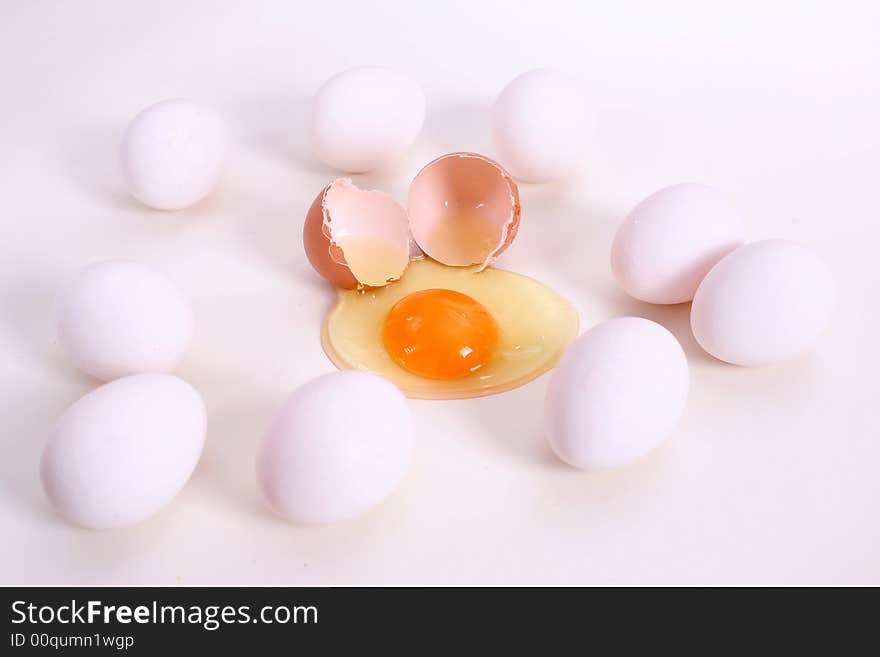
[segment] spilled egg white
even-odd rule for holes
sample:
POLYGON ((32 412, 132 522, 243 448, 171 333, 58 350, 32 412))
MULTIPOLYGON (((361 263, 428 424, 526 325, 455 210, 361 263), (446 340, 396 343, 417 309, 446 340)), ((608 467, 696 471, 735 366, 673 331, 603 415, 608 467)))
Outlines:
POLYGON ((376 374, 358 371, 343 371, 322 376, 300 387, 283 406, 259 448, 256 467, 259 486, 270 507, 280 516, 292 522, 307 524, 325 524, 349 519, 367 512, 392 493, 408 470, 414 450, 414 421, 405 397, 394 385, 376 374))
POLYGON ((570 302, 536 280, 501 269, 490 268, 478 273, 474 268, 448 267, 426 258, 411 263, 401 280, 379 289, 362 291, 340 291, 336 305, 326 319, 322 333, 322 344, 330 360, 339 367, 376 372, 391 381, 409 397, 423 399, 462 399, 501 393, 523 385, 549 370, 578 333, 578 314, 570 302), (406 370, 393 359, 383 344, 383 324, 389 312, 400 301, 423 290, 452 290, 468 296, 484 307, 498 325, 499 339, 494 351, 485 364, 465 376, 444 380, 424 377, 406 370))
POLYGON ((580 336, 563 356, 551 376, 545 400, 545 425, 548 442, 560 459, 577 468, 588 470, 600 470, 630 463, 656 448, 671 432, 682 413, 687 399, 689 374, 686 357, 674 335, 658 324, 638 317, 623 317, 601 323, 580 336))
POLYGON ((834 282, 829 268, 813 251, 795 242, 777 239, 748 244, 734 251, 717 263, 702 282, 694 298, 691 311, 691 326, 696 340, 707 352, 723 361, 744 366, 757 366, 777 363, 799 356, 814 344, 830 321, 834 302, 834 282))
POLYGON ((68 408, 59 419, 44 450, 41 463, 41 477, 44 489, 51 503, 64 518, 77 525, 98 529, 122 527, 137 523, 155 514, 171 501, 185 485, 199 460, 204 443, 207 423, 205 406, 199 394, 186 382, 174 376, 161 374, 141 374, 121 378, 91 391, 68 408))

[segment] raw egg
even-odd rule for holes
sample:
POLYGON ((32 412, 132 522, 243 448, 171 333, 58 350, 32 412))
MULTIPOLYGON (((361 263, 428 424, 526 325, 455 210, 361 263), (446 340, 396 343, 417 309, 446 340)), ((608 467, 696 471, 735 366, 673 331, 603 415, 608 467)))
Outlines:
POLYGON ((705 185, 686 183, 663 188, 648 196, 631 211, 618 230, 612 246, 611 260, 612 272, 622 288, 633 297, 650 303, 673 304, 690 301, 704 277, 717 261, 744 243, 744 227, 738 212, 719 192, 705 185))
POLYGON ((346 70, 329 79, 317 92, 312 103, 309 128, 314 153, 326 164, 336 169, 353 173, 370 171, 386 164, 401 156, 413 143, 421 130, 425 114, 425 95, 417 82, 402 72, 376 66, 363 66, 346 70))
POLYGON ((686 405, 689 377, 687 359, 677 339, 662 326, 646 319, 634 317, 621 317, 598 324, 578 338, 560 361, 550 378, 545 400, 545 421, 548 440, 552 448, 563 461, 579 469, 600 470, 630 463, 658 447, 674 428, 686 405))
POLYGON ((691 311, 691 327, 697 342, 709 353, 721 360, 743 366, 758 366, 778 363, 801 355, 815 343, 831 319, 835 295, 833 278, 828 267, 813 251, 795 242, 779 239, 771 239, 744 245, 720 260, 703 279, 694 298, 691 311))
POLYGON ((136 261, 110 260, 92 264, 72 275, 60 289, 56 302, 56 324, 60 343, 77 367, 92 376, 107 381, 126 375, 152 372, 167 373, 175 370, 185 356, 194 332, 194 315, 189 302, 173 282, 152 267, 136 261))
POLYGON ((138 374, 120 378, 95 389, 70 406, 61 416, 51 434, 41 459, 41 477, 44 489, 52 504, 64 518, 83 527, 101 529, 129 526, 154 515, 174 498, 187 482, 201 456, 206 434, 207 420, 205 405, 199 393, 184 380, 165 374, 138 374))
POLYGON ((536 69, 521 74, 510 82, 499 95, 494 104, 491 119, 493 144, 500 161, 520 180, 533 183, 542 183, 560 179, 571 173, 583 159, 593 122, 583 86, 576 80, 559 71, 548 69, 536 69))
POLYGON ((325 524, 353 518, 370 510, 393 492, 408 471, 414 450, 415 434, 412 414, 405 398, 392 384, 373 373, 347 371, 324 375, 307 383, 295 391, 279 412, 270 430, 262 442, 257 457, 257 478, 262 493, 272 509, 280 516, 292 522, 306 524, 325 524))
POLYGON ((170 99, 155 104, 145 109, 130 122, 123 137, 120 149, 120 162, 125 183, 131 195, 147 206, 162 210, 176 210, 188 207, 203 199, 216 187, 224 169, 229 140, 225 120, 211 108, 187 99, 170 99))
POLYGON ((327 355, 339 368, 368 370, 380 374, 398 386, 408 397, 426 399, 449 399, 477 397, 504 392, 524 384, 549 370, 578 333, 578 313, 567 300, 537 281, 515 273, 492 268, 477 272, 477 268, 449 267, 429 259, 413 260, 401 280, 375 290, 340 290, 337 303, 324 324, 322 342, 327 355))

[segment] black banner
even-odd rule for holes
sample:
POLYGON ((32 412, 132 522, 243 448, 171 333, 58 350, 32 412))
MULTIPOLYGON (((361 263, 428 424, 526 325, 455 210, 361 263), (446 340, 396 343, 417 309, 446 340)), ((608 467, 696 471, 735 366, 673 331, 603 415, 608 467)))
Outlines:
MULTIPOLYGON (((719 646, 748 653, 776 645, 786 655, 800 639, 808 639, 812 648, 827 645, 829 654, 839 654, 840 633, 830 642, 835 606, 814 604, 812 594, 794 590, 722 591, 696 590, 682 591, 619 589, 303 588, 66 588, 2 588, 4 629, 0 654, 126 654, 143 655, 182 654, 184 650, 230 650, 281 649, 286 654, 340 654, 352 652, 470 654, 479 646, 489 654, 498 654, 502 645, 539 654, 559 652, 618 653, 668 650, 694 646, 699 654, 714 654, 719 646)), ((873 627, 873 605, 848 614, 847 641, 873 627)))

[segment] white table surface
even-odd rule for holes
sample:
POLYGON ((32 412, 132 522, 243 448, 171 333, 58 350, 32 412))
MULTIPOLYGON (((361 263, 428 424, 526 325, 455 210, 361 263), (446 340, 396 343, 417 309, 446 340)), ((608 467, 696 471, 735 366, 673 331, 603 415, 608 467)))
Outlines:
POLYGON ((878 333, 880 134, 880 4, 873 2, 629 2, 193 2, 60 2, 13 0, 0 8, 0 224, 2 228, 0 299, 0 583, 13 584, 708 584, 880 584, 880 399, 878 333), (663 448, 632 466, 593 475, 557 462, 542 438, 541 416, 546 377, 502 396, 458 402, 412 402, 419 429, 415 466, 392 498, 361 519, 330 527, 296 527, 271 516, 259 497, 253 472, 254 449, 279 405, 298 384, 332 369, 319 345, 319 325, 334 295, 312 272, 301 249, 301 221, 316 192, 336 174, 314 160, 307 147, 303 117, 308 98, 326 77, 349 66, 369 63, 401 67, 422 81, 429 101, 425 129, 412 151, 393 168, 354 179, 404 198, 410 177, 434 156, 462 148, 490 153, 487 108, 504 83, 523 70, 548 64, 584 77, 595 103, 595 136, 581 171, 565 184, 522 186, 523 220, 519 238, 499 265, 539 278, 570 297, 586 325, 627 313, 660 321, 678 336, 690 359, 692 386, 685 417, 663 448), (139 527, 102 533, 72 528, 54 515, 40 489, 37 462, 51 426, 63 409, 97 384, 69 364, 54 337, 50 305, 60 278, 88 262, 112 257, 139 258, 167 272, 193 300, 198 318, 197 340, 178 373, 203 392, 211 417, 206 451, 191 481, 171 506, 139 527), (687 306, 653 307, 627 299, 611 279, 607 257, 615 225, 639 199, 663 185, 690 180, 716 185, 745 213, 749 238, 789 237, 815 248, 833 267, 840 294, 834 322, 814 351, 793 363, 760 369, 730 367, 703 354, 690 335, 687 306), (151 102, 174 96, 194 97, 222 109, 237 135, 224 183, 210 199, 186 211, 162 214, 135 204, 120 185, 116 146, 127 119, 151 102))

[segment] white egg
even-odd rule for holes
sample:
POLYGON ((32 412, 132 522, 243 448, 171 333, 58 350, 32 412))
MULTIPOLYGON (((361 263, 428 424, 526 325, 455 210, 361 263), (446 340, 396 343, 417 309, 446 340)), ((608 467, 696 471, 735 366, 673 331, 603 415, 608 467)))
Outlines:
POLYGON ((109 380, 129 374, 153 372, 169 372, 175 369, 184 357, 193 333, 194 321, 191 307, 174 283, 153 268, 135 261, 111 260, 90 265, 70 277, 59 291, 56 302, 56 322, 60 343, 79 369, 100 379, 109 380))
POLYGON ((309 127, 313 149, 318 158, 331 167, 342 171, 358 173, 370 171, 388 163, 400 156, 412 145, 421 130, 425 114, 425 96, 418 83, 401 72, 379 67, 356 67, 340 73, 329 79, 317 92, 312 103, 309 127))
POLYGON ((408 470, 414 449, 414 423, 407 400, 395 386, 378 375, 361 371, 342 371, 320 377, 300 387, 284 405, 260 447, 257 459, 257 474, 260 487, 271 508, 282 517, 297 523, 322 524, 349 519, 370 510, 392 492, 408 470))
POLYGON ((494 103, 491 120, 493 143, 500 163, 515 177, 523 181, 536 183, 552 181, 566 176, 582 161, 592 125, 583 88, 577 81, 554 69, 534 69, 513 79, 502 91, 494 103))
POLYGON ((551 376, 545 400, 545 421, 547 438, 552 448, 561 459, 574 467, 589 470, 599 470, 627 464, 656 448, 673 429, 684 409, 688 391, 688 366, 684 352, 675 337, 663 327, 647 319, 625 317, 610 320, 596 326, 579 337, 566 352, 551 376))
POLYGON ((816 341, 829 322, 834 304, 834 286, 831 272, 823 261, 808 248, 791 241, 776 239, 748 244, 734 251, 717 263, 704 279, 694 298, 691 311, 691 325, 696 340, 710 354, 729 363, 747 366, 758 366, 780 362, 801 355, 816 341))
POLYGON ((611 263, 613 273, 620 286, 633 297, 650 303, 671 304, 691 301, 701 280, 719 260, 744 242, 744 227, 739 214, 721 194, 709 187, 697 184, 679 184, 661 189, 647 197, 630 212, 619 228, 612 246, 611 263))
POLYGON ((123 138, 120 151, 120 159, 124 179, 130 193, 143 204, 161 210, 176 210, 191 206, 205 197, 216 187, 224 167, 228 145, 227 128, 221 116, 215 110, 185 99, 173 99, 160 102, 145 109, 130 122, 123 138))
POLYGON ((155 514, 172 500, 184 486, 196 466, 203 448, 206 430, 206 411, 202 399, 192 386, 177 377, 160 374, 141 374, 122 378, 95 389, 70 406, 57 422, 42 456, 41 475, 44 489, 53 506, 68 520, 80 526, 98 529, 128 526, 155 514))

